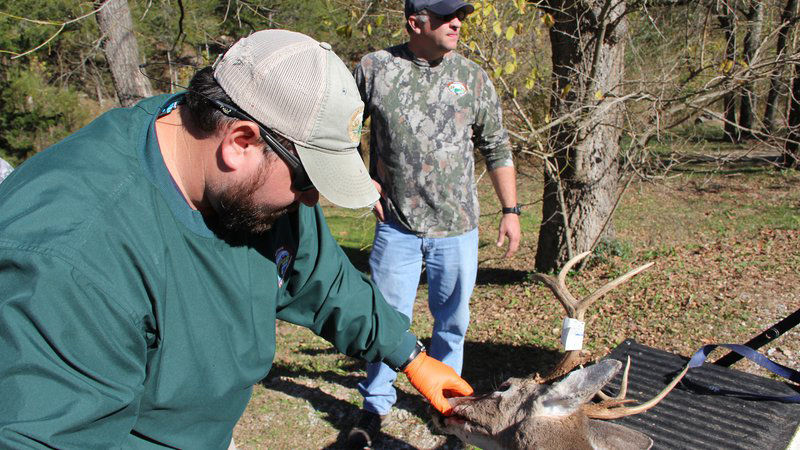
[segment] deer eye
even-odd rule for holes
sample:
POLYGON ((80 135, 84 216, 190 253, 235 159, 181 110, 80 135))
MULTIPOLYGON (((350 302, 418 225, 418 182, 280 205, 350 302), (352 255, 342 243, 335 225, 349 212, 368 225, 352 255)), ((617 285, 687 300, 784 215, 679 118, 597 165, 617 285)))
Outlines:
POLYGON ((498 397, 503 396, 503 395, 508 393, 513 387, 513 385, 510 380, 504 382, 492 393, 492 397, 498 397))

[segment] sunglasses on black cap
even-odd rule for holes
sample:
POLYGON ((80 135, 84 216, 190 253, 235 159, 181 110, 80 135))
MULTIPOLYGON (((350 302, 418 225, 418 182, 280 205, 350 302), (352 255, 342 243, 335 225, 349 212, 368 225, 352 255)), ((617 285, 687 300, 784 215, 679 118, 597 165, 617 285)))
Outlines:
POLYGON ((234 118, 254 122, 258 127, 262 138, 286 163, 292 171, 292 186, 296 191, 301 192, 307 191, 313 189, 314 185, 311 181, 300 160, 296 155, 284 147, 273 135, 270 131, 251 116, 245 112, 235 107, 213 99, 206 97, 204 98, 210 102, 225 115, 234 118))

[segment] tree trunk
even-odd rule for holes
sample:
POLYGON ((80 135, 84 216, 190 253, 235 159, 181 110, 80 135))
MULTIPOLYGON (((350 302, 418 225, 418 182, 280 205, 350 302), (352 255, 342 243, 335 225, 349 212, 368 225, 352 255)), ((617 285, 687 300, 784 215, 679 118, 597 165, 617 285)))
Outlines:
POLYGON ((555 23, 550 32, 553 68, 550 109, 552 120, 563 120, 560 124, 552 128, 548 140, 549 149, 554 156, 545 161, 545 184, 543 196, 542 219, 535 264, 537 271, 547 272, 562 266, 572 255, 589 250, 600 238, 612 239, 616 236, 610 218, 618 194, 619 142, 622 126, 622 104, 614 101, 622 92, 621 84, 624 74, 624 57, 627 28, 625 0, 551 0, 555 23))
POLYGON ((112 78, 120 104, 125 107, 130 106, 142 99, 152 95, 150 82, 139 70, 139 65, 141 61, 136 37, 133 31, 132 18, 127 0, 105 0, 103 8, 97 13, 97 21, 105 42, 103 48, 105 56, 112 73, 112 78))
MULTIPOLYGON (((735 67, 736 43, 736 18, 735 11, 730 2, 723 2, 721 6, 722 10, 719 19, 721 28, 724 30, 726 45, 724 57, 724 71, 726 75, 733 71, 735 67)), ((724 131, 725 140, 729 142, 738 142, 740 137, 737 124, 736 113, 736 94, 733 90, 723 95, 724 120, 725 118, 724 131)))
POLYGON ((790 94, 791 94, 788 118, 788 127, 789 131, 784 151, 783 163, 785 167, 794 168, 798 168, 798 159, 800 159, 800 152, 798 149, 800 146, 800 65, 794 64, 794 76, 792 83, 790 94))
MULTIPOLYGON (((751 0, 750 7, 747 14, 747 32, 744 39, 743 46, 743 60, 749 67, 761 40, 761 34, 763 22, 763 0, 751 0)), ((754 116, 753 111, 755 102, 754 85, 753 81, 748 81, 743 84, 740 103, 739 123, 741 135, 741 139, 749 139, 753 137, 753 128, 754 116)))
POLYGON ((778 33, 778 38, 776 44, 776 63, 770 76, 770 86, 765 103, 765 107, 763 119, 763 124, 765 133, 770 134, 774 131, 775 125, 775 119, 777 108, 777 101, 780 96, 785 90, 786 85, 782 77, 785 63, 781 60, 785 57, 788 38, 791 27, 791 22, 797 8, 798 0, 787 0, 781 15, 781 24, 778 33))

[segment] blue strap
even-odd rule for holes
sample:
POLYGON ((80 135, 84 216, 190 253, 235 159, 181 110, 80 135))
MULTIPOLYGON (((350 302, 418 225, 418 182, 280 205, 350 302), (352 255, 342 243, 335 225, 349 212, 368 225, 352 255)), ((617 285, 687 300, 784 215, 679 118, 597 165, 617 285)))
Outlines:
MULTIPOLYGON (((689 369, 702 366, 704 362, 712 351, 718 347, 724 347, 750 360, 773 373, 796 383, 800 383, 800 372, 774 362, 751 348, 744 345, 736 344, 711 344, 702 347, 694 353, 688 364, 689 369)), ((716 386, 702 386, 706 389, 715 394, 740 396, 751 399, 768 400, 777 401, 787 403, 800 403, 800 395, 784 396, 771 396, 739 391, 729 390, 723 389, 716 386)))

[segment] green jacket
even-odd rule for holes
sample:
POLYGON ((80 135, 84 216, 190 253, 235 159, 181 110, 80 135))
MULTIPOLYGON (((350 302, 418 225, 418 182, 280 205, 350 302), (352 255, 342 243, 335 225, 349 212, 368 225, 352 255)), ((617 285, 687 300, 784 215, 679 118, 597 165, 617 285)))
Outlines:
POLYGON ((157 96, 130 108, 110 111, 70 137, 25 162, 0 185, 0 448, 36 447, 79 448, 145 448, 162 445, 183 448, 227 448, 234 427, 249 399, 252 386, 268 374, 275 352, 275 319, 306 326, 346 354, 371 361, 383 360, 398 366, 410 355, 416 339, 408 330, 408 319, 387 305, 371 281, 353 267, 330 233, 319 207, 304 207, 277 222, 263 239, 232 245, 211 233, 200 213, 191 209, 177 190, 163 162, 154 133, 154 120, 181 97, 157 96))

